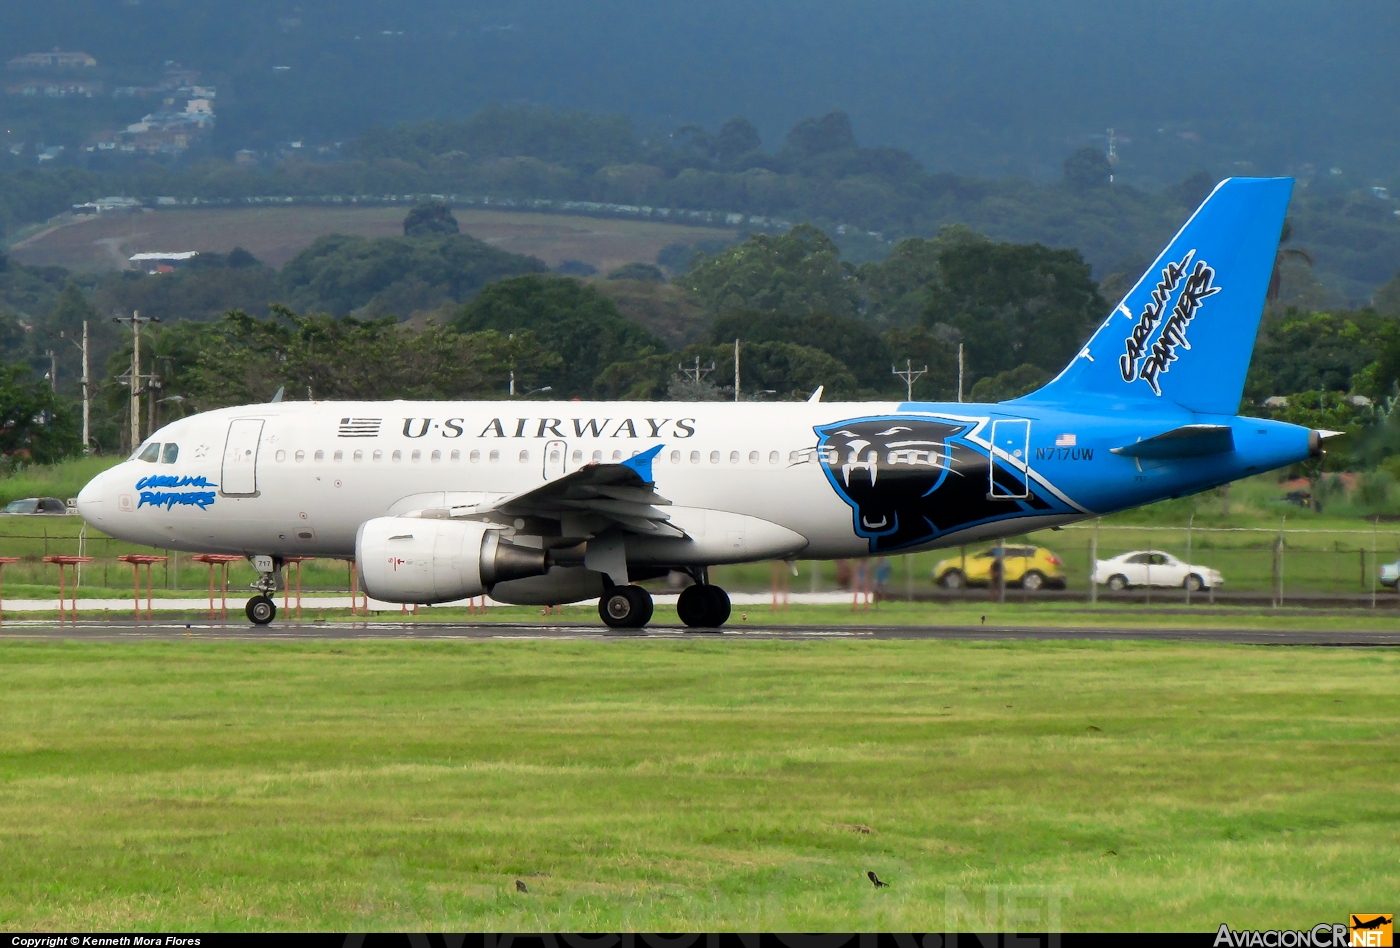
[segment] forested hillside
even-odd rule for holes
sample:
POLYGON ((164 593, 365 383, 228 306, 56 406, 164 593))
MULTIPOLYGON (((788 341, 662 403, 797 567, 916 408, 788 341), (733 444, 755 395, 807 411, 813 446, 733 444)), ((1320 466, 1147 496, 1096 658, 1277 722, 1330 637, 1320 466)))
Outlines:
MULTIPOLYGON (((610 202, 631 207, 630 213, 676 220, 678 208, 736 215, 774 232, 806 220, 826 229, 856 262, 883 257, 901 237, 933 237, 944 225, 961 224, 1003 241, 1079 250, 1099 278, 1141 270, 1220 177, 1201 169, 1155 192, 1113 181, 1108 161, 1092 148, 1065 153, 1058 181, 1038 183, 1016 178, 973 178, 929 171, 904 150, 860 145, 847 115, 837 111, 797 122, 780 140, 765 143, 752 123, 739 116, 709 129, 689 125, 657 139, 641 137, 624 118, 535 110, 489 108, 467 119, 375 128, 347 143, 337 160, 311 160, 297 156, 246 166, 215 159, 169 166, 151 161, 100 168, 62 168, 0 172, 0 223, 12 231, 104 194, 127 194, 149 201, 233 201, 274 195, 318 202, 432 193, 525 206, 533 202, 610 202)), ((1366 189, 1351 188, 1346 177, 1320 174, 1299 178, 1293 205, 1293 245, 1310 253, 1311 269, 1286 272, 1285 297, 1315 305, 1361 305, 1400 268, 1400 222, 1391 202, 1366 189)))

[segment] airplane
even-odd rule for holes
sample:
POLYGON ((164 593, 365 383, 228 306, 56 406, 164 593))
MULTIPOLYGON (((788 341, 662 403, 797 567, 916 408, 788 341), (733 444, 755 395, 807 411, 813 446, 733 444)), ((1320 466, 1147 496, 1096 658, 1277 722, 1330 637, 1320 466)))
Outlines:
POLYGON ((804 403, 497 401, 278 402, 217 409, 171 422, 79 492, 77 509, 89 524, 122 540, 175 550, 246 555, 259 574, 245 612, 256 625, 275 619, 274 593, 285 557, 352 558, 366 594, 385 602, 436 604, 488 595, 503 603, 550 605, 598 599, 600 619, 610 627, 641 628, 653 617, 652 597, 638 582, 681 570, 695 581, 678 596, 677 615, 688 628, 716 629, 729 618, 729 596, 708 577, 716 565, 780 559, 832 559, 915 552, 1026 533, 1197 492, 1316 456, 1331 433, 1237 414, 1293 182, 1288 178, 1233 178, 1220 183, 1058 376, 1029 395, 994 404, 894 402, 804 403))

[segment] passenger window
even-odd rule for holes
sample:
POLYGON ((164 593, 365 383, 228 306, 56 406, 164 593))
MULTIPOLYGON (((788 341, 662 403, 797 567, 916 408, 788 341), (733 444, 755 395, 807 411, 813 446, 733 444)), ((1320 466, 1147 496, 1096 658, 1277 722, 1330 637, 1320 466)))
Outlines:
POLYGON ((150 463, 155 463, 158 461, 161 447, 160 443, 152 442, 145 447, 138 456, 138 460, 144 461, 150 463))
POLYGON ((671 463, 676 464, 680 463, 681 459, 681 452, 678 450, 673 450, 670 455, 671 463))
POLYGON ((343 459, 343 450, 336 450, 333 455, 333 460, 336 462, 341 462, 343 459))
POLYGON ((529 463, 529 450, 522 450, 519 454, 519 463, 529 463))
POLYGON ((593 463, 602 463, 602 450, 593 450, 591 458, 593 463))
POLYGON ((179 448, 177 444, 171 443, 164 444, 162 459, 162 463, 169 464, 176 464, 179 454, 179 448))
POLYGON ((500 458, 500 454, 499 450, 494 449, 489 452, 489 459, 490 463, 495 463, 499 462, 500 458))
POLYGON ((455 449, 451 451, 450 458, 451 462, 459 462, 461 458, 461 454, 460 450, 455 449))
POLYGON ((740 459, 740 453, 737 451, 731 451, 729 459, 731 463, 738 463, 740 459))
POLYGON ((411 452, 411 461, 415 463, 419 462, 421 459, 421 450, 416 449, 411 452))
POLYGON ((353 461, 358 462, 363 459, 363 450, 355 450, 353 454, 353 461))
POLYGON ((380 461, 383 457, 383 452, 379 449, 375 449, 372 454, 372 460, 376 462, 380 461))
POLYGON ((281 449, 280 449, 275 452, 275 461, 280 463, 286 461, 286 451, 281 449))
POLYGON ((778 464, 780 460, 780 456, 779 452, 775 450, 770 452, 769 457, 769 464, 778 464))
POLYGON ((294 460, 298 463, 304 462, 305 454, 304 450, 297 450, 294 455, 294 460))
POLYGON ((622 454, 620 450, 613 450, 611 459, 614 463, 622 461, 622 454))
POLYGON ((749 453, 749 461, 751 464, 755 464, 759 463, 760 457, 759 452, 755 450, 749 453))
POLYGON ((434 450, 431 454, 430 458, 432 462, 440 462, 442 458, 442 452, 439 450, 434 450))
POLYGON ((402 451, 397 449, 392 452, 392 462, 400 462, 402 459, 402 451))
POLYGON ((481 456, 479 450, 473 449, 469 455, 469 461, 474 464, 479 462, 481 456))
POLYGON ((692 464, 696 464, 700 463, 701 457, 701 452, 694 450, 690 452, 690 461, 692 464))
POLYGON ((324 450, 317 450, 314 455, 314 460, 317 462, 322 462, 324 459, 324 450))
POLYGON ((574 464, 578 464, 582 463, 582 451, 579 449, 575 449, 572 454, 572 461, 574 464))
POLYGON ((709 461, 713 464, 718 464, 720 460, 720 453, 718 450, 710 451, 709 461))

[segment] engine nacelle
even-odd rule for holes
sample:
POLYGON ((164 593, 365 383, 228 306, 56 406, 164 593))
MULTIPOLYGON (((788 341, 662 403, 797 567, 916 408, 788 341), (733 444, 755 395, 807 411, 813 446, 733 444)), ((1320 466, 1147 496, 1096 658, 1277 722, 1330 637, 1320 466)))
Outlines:
POLYGON ((500 527, 473 521, 387 517, 367 521, 359 527, 356 539, 356 558, 363 586, 368 596, 382 601, 427 604, 452 601, 482 595, 498 582, 542 575, 547 571, 545 551, 519 546, 500 536, 500 527))

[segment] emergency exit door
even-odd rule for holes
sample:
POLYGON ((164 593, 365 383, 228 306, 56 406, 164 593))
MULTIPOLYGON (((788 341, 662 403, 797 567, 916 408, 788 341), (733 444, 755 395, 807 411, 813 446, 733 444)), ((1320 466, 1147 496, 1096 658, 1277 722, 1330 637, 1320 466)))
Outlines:
POLYGON ((988 497, 998 499, 1021 499, 1029 497, 1029 437, 1030 421, 1025 419, 1003 419, 993 421, 991 430, 992 454, 989 470, 988 497))

